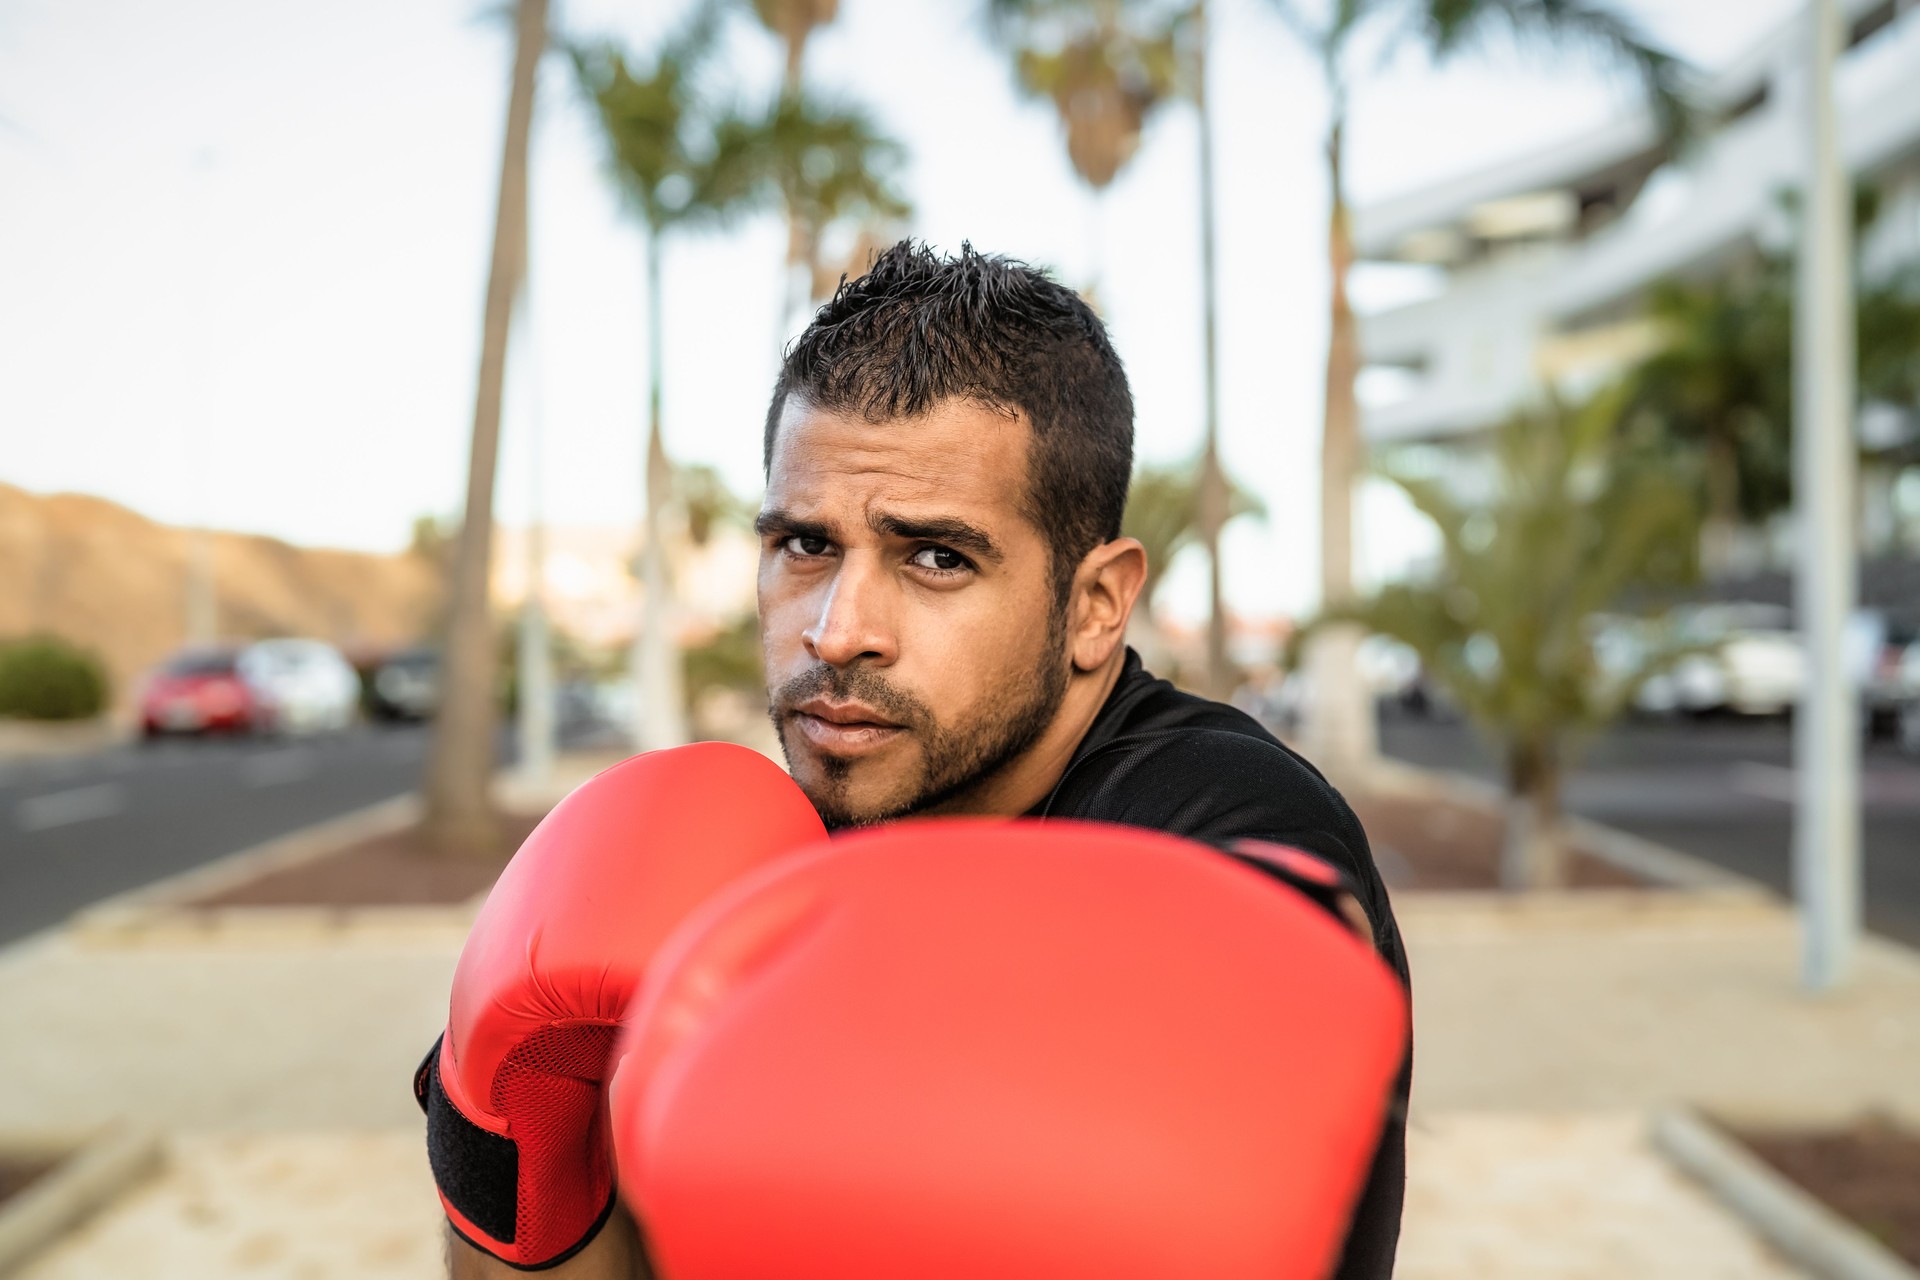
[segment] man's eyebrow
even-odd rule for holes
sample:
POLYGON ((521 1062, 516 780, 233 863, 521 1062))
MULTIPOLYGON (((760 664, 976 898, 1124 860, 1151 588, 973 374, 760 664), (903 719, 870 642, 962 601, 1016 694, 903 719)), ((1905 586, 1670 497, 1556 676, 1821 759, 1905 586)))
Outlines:
POLYGON ((825 523, 802 519, 779 509, 765 510, 756 518, 754 528, 759 536, 765 537, 777 534, 787 537, 801 537, 832 541, 833 537, 825 523))
POLYGON ((960 519, 943 517, 909 518, 880 513, 869 516, 869 526, 877 535, 938 543, 977 558, 998 563, 1004 559, 1003 552, 986 532, 960 519))

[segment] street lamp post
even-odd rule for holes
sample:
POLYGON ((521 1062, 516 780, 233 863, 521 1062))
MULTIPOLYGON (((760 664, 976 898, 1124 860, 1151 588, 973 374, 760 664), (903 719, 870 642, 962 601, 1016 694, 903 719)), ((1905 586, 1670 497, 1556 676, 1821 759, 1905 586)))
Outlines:
POLYGON ((1833 89, 1834 65, 1844 45, 1838 0, 1810 0, 1804 91, 1807 147, 1794 331, 1795 419, 1793 463, 1800 538, 1796 594, 1807 659, 1807 676, 1795 725, 1797 801, 1794 837, 1795 876, 1803 927, 1802 975, 1810 991, 1828 991, 1845 980, 1861 923, 1858 712, 1842 636, 1856 597, 1854 312, 1852 282, 1850 184, 1838 147, 1833 89))

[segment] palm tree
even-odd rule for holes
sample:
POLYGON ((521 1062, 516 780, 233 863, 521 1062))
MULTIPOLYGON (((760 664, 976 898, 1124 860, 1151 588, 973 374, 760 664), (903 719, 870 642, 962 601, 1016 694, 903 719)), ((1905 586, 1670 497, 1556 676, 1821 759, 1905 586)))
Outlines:
MULTIPOLYGON (((1185 7, 1131 0, 988 0, 987 15, 992 36, 1013 58, 1016 85, 1024 94, 1052 102, 1062 127, 1070 163, 1098 206, 1115 178, 1136 153, 1148 117, 1182 92, 1179 39, 1185 7)), ((1100 247, 1096 237, 1093 276, 1097 287, 1100 247)))
MULTIPOLYGON (((762 25, 782 43, 785 54, 781 98, 798 100, 804 96, 804 67, 806 47, 815 30, 836 20, 840 0, 752 0, 752 9, 762 25)), ((820 295, 820 239, 826 224, 818 218, 819 208, 808 210, 793 195, 788 181, 781 182, 788 224, 788 242, 785 265, 786 290, 781 320, 783 337, 806 302, 820 295)), ((831 212, 828 222, 854 212, 831 212)), ((803 157, 805 149, 791 153, 803 157)), ((796 110, 795 114, 804 116, 808 112, 796 110)))
POLYGON ((1655 628, 1615 629, 1608 645, 1600 621, 1637 595, 1692 578, 1699 512, 1690 478, 1677 472, 1665 452, 1622 437, 1619 393, 1612 393, 1575 412, 1554 406, 1518 415, 1498 429, 1493 442, 1494 492, 1485 504, 1463 504, 1444 482, 1404 471, 1385 472, 1436 527, 1441 543, 1437 568, 1419 580, 1388 586, 1369 599, 1331 607, 1304 630, 1303 639, 1330 624, 1346 623, 1399 640, 1418 652, 1426 671, 1504 751, 1510 806, 1500 872, 1508 887, 1551 886, 1564 879, 1559 785, 1570 752, 1581 737, 1606 725, 1628 705, 1642 683, 1695 651, 1655 628))
POLYGON ((1059 118, 1071 167, 1090 193, 1088 296, 1098 293, 1104 258, 1104 209, 1108 188, 1136 153, 1148 118, 1183 91, 1179 44, 1185 7, 1144 0, 988 0, 987 15, 990 34, 1012 57, 1016 86, 1025 95, 1050 102, 1059 118))
POLYGON ((910 205, 897 186, 897 175, 905 159, 904 147, 883 133, 867 114, 854 107, 828 105, 799 88, 782 92, 765 117, 749 126, 753 137, 741 144, 759 149, 759 164, 777 191, 789 220, 788 286, 782 322, 784 334, 807 303, 822 296, 822 283, 829 289, 839 273, 828 273, 823 262, 823 238, 831 227, 848 221, 866 228, 888 228, 910 215, 910 205))
MULTIPOLYGON (((1329 346, 1326 364, 1321 469, 1321 582, 1324 605, 1336 612, 1353 597, 1352 503, 1363 460, 1355 382, 1362 361, 1347 280, 1354 257, 1345 184, 1346 123, 1359 37, 1371 30, 1422 44, 1437 61, 1445 61, 1498 35, 1592 53, 1637 71, 1653 109, 1671 137, 1681 136, 1686 120, 1680 89, 1682 65, 1643 36, 1633 22, 1608 0, 1332 0, 1328 14, 1305 13, 1296 0, 1275 0, 1276 6, 1321 70, 1329 106, 1325 151, 1328 175, 1329 346)), ((1308 744, 1322 765, 1348 775, 1364 766, 1374 753, 1372 711, 1355 671, 1356 632, 1332 627, 1319 637, 1311 659, 1314 696, 1308 719, 1308 744)))
POLYGON ((687 739, 682 663, 675 635, 674 591, 666 551, 675 494, 674 472, 663 443, 662 258, 666 237, 675 232, 719 222, 763 199, 757 133, 747 121, 712 110, 696 93, 696 77, 716 41, 718 16, 711 5, 701 5, 690 22, 659 50, 649 71, 636 74, 624 52, 608 42, 571 49, 576 71, 603 131, 614 177, 645 231, 649 392, 645 475, 646 513, 640 566, 645 608, 631 656, 639 691, 634 738, 642 750, 675 745, 687 739))
POLYGON ((1212 133, 1207 86, 1207 13, 1205 0, 1174 4, 1143 0, 988 0, 988 18, 996 38, 1013 53, 1018 84, 1028 94, 1052 100, 1065 131, 1069 160, 1098 201, 1136 150, 1147 119, 1155 109, 1183 93, 1197 106, 1200 130, 1201 273, 1203 290, 1205 415, 1199 477, 1198 522, 1209 556, 1208 691, 1223 697, 1232 685, 1218 540, 1229 517, 1229 492, 1218 451, 1217 312, 1214 236, 1212 133))
POLYGON ((508 336, 515 301, 524 274, 529 143, 537 67, 547 42, 547 0, 516 0, 515 51, 497 199, 493 249, 484 306, 482 346, 472 432, 464 519, 458 537, 451 577, 442 698, 426 765, 424 829, 434 845, 448 851, 492 852, 499 838, 490 792, 494 755, 496 661, 489 597, 494 488, 508 336))
POLYGON ((763 25, 783 42, 785 49, 783 93, 796 93, 802 87, 806 44, 815 30, 833 21, 838 15, 839 0, 752 0, 753 10, 763 25))
POLYGON ((1777 270, 1745 270, 1704 282, 1664 281, 1649 297, 1648 312, 1664 344, 1628 374, 1636 409, 1658 425, 1672 447, 1700 456, 1706 506, 1702 553, 1709 570, 1728 568, 1737 529, 1747 520, 1761 520, 1788 504, 1791 480, 1790 446, 1792 325, 1790 284, 1777 270))

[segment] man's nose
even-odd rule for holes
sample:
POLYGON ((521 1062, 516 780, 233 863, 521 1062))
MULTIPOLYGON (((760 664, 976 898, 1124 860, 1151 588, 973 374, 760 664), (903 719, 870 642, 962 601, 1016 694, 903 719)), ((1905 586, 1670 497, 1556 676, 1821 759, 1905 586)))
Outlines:
POLYGON ((826 664, 840 668, 862 659, 885 665, 894 662, 897 650, 886 585, 877 565, 861 563, 868 557, 851 555, 844 559, 820 605, 819 611, 801 636, 810 654, 826 664))

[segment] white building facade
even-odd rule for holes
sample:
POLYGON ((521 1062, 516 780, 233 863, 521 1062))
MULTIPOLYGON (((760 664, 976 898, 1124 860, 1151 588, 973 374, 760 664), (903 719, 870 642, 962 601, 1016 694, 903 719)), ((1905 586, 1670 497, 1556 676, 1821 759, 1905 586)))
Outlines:
MULTIPOLYGON (((1361 316, 1365 429, 1372 444, 1463 441, 1552 390, 1578 398, 1653 349, 1659 337, 1641 311, 1649 287, 1664 277, 1713 274, 1759 249, 1788 248, 1793 231, 1786 199, 1797 187, 1804 160, 1801 57, 1804 22, 1789 21, 1695 90, 1704 131, 1682 155, 1670 155, 1649 113, 1636 113, 1516 160, 1355 211, 1354 236, 1360 262, 1420 265, 1437 277, 1436 292, 1421 301, 1361 316)), ((1920 4, 1910 0, 1843 0, 1852 42, 1837 71, 1836 92, 1844 161, 1858 180, 1879 190, 1881 212, 1861 243, 1863 265, 1870 274, 1920 261, 1920 4)), ((1920 484, 1906 482, 1897 495, 1885 475, 1876 500, 1888 509, 1868 527, 1869 542, 1899 536, 1903 521, 1920 521, 1920 484)), ((1912 416, 1868 411, 1862 421, 1868 435, 1912 433, 1912 416)))

